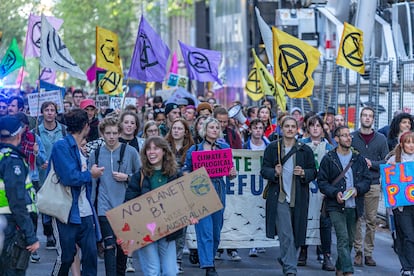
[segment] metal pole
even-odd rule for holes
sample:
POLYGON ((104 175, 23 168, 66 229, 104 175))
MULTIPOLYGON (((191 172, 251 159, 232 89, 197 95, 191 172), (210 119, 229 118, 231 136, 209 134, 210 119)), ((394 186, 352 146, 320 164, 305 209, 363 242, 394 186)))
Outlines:
POLYGON ((356 104, 355 111, 355 129, 358 129, 359 125, 360 115, 359 117, 360 107, 360 103, 361 85, 361 75, 359 74, 357 75, 356 84, 356 93, 355 106, 356 104))
MULTIPOLYGON (((339 89, 339 83, 340 73, 339 66, 335 64, 334 65, 334 82, 335 80, 333 95, 334 93, 334 99, 333 104, 336 111, 337 108, 338 101, 339 89)), ((332 103, 330 102, 332 101, 328 102, 328 106, 332 103)))
POLYGON ((403 104, 403 100, 404 82, 404 66, 403 61, 400 60, 400 81, 401 79, 400 88, 399 101, 399 105, 398 109, 402 110, 403 104))
POLYGON ((393 116, 392 103, 392 97, 393 89, 392 85, 393 81, 393 62, 391 59, 389 62, 389 73, 388 92, 388 123, 389 125, 391 121, 393 116))
POLYGON ((346 78, 345 93, 345 122, 346 122, 350 121, 348 119, 349 98, 349 69, 346 69, 345 73, 346 78))
MULTIPOLYGON (((375 95, 375 99, 374 103, 377 119, 379 116, 379 93, 380 87, 379 89, 380 79, 380 64, 376 61, 374 61, 374 65, 376 81, 375 90, 376 88, 375 95)), ((378 129, 379 127, 379 121, 380 120, 376 119, 374 125, 375 129, 378 129)))
POLYGON ((374 58, 370 58, 370 68, 369 85, 369 93, 368 102, 370 103, 374 102, 372 100, 373 94, 372 92, 373 88, 373 73, 375 69, 374 66, 374 58))
POLYGON ((324 107, 325 93, 326 86, 327 68, 327 59, 324 59, 322 65, 322 72, 321 81, 321 85, 320 89, 321 89, 320 93, 320 98, 321 100, 319 102, 318 110, 313 110, 316 111, 322 111, 324 107))

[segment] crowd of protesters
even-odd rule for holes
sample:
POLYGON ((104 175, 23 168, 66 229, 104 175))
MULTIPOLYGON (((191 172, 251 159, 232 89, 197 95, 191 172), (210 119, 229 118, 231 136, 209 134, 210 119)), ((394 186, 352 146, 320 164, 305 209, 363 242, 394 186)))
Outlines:
MULTIPOLYGON (((36 118, 28 116, 27 93, 0 95, 0 116, 14 116, 21 122, 23 129, 20 149, 28 166, 28 173, 35 189, 39 190, 46 177, 51 161, 63 184, 71 187, 74 200, 68 225, 40 214, 47 249, 56 249, 58 254, 53 270, 54 275, 81 275, 97 275, 97 256, 104 258, 106 275, 122 275, 136 270, 131 255, 116 238, 105 216, 105 212, 131 199, 192 171, 192 152, 230 148, 235 149, 264 150, 261 174, 268 182, 265 192, 266 204, 266 237, 271 238, 279 237, 281 255, 277 258, 285 275, 297 275, 299 266, 306 266, 310 246, 315 246, 315 257, 321 262, 323 271, 336 271, 336 275, 353 275, 355 266, 376 266, 374 255, 375 228, 380 194, 380 164, 412 161, 414 152, 413 118, 410 113, 397 112, 389 126, 378 131, 373 129, 377 115, 372 107, 363 107, 360 113, 360 127, 351 133, 342 115, 330 106, 319 112, 305 111, 297 106, 286 112, 277 111, 273 99, 267 98, 251 106, 243 106, 237 101, 226 107, 219 104, 212 91, 197 100, 189 97, 176 102, 167 102, 160 96, 148 97, 144 107, 130 105, 120 110, 113 110, 106 106, 99 106, 80 89, 68 90, 64 99, 64 110, 60 110, 55 102, 43 102, 40 109, 41 116, 36 118), (337 257, 335 263, 331 254, 332 226, 337 238, 337 257), (230 117, 228 109, 240 104, 240 114, 230 117), (356 254, 352 261, 352 248, 356 254)), ((184 272, 182 261, 185 244, 185 229, 138 250, 138 254, 142 271, 146 275, 174 275, 184 272)), ((192 251, 193 262, 197 262, 207 275, 217 275, 215 260, 222 258, 223 250, 219 249, 224 209, 194 222, 197 239, 197 251, 192 251)), ((414 226, 414 221, 410 207, 392 209, 396 223, 397 243, 402 275, 414 275, 414 242, 409 237, 414 226)), ((226 191, 223 177, 210 179, 224 206, 226 191)), ((242 261, 236 248, 227 249, 228 258, 233 261, 242 261)), ((30 215, 35 235, 38 217, 37 209, 32 207, 30 215)), ((34 247, 29 260, 35 264, 42 259, 34 247)), ((259 252, 265 252, 264 248, 252 248, 248 256, 257 257, 259 252)), ((234 178, 238 174, 233 167, 227 177, 234 178)))

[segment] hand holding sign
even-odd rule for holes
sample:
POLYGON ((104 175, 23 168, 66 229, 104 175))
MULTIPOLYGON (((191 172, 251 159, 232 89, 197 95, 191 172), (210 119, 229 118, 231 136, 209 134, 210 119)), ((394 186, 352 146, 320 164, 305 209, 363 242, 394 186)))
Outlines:
POLYGON ((232 155, 232 151, 229 147, 228 149, 215 150, 207 151, 193 151, 192 153, 193 169, 195 170, 202 167, 205 167, 209 176, 212 177, 217 177, 228 176, 233 177, 237 175, 237 173, 233 165, 232 155))
POLYGON ((173 233, 187 225, 198 223, 198 220, 223 208, 220 200, 205 169, 203 168, 197 170, 127 202, 107 212, 106 215, 116 235, 119 239, 118 244, 120 244, 124 251, 131 252, 157 240, 173 233))

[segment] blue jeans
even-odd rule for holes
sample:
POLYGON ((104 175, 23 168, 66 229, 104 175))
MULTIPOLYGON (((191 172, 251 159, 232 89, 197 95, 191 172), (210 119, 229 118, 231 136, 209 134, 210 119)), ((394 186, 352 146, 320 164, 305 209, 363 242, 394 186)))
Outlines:
MULTIPOLYGON (((200 220, 198 224, 195 224, 196 235, 197 239, 197 247, 199 258, 200 268, 214 267, 214 257, 219 245, 220 241, 220 236, 221 230, 223 226, 223 220, 224 208, 200 220)), ((225 207, 225 187, 223 179, 212 178, 211 180, 222 203, 225 207)))
POLYGON ((176 260, 176 246, 175 241, 167 241, 165 237, 138 250, 138 254, 142 272, 146 276, 176 276, 178 270, 176 260))
POLYGON ((104 257, 105 269, 106 275, 125 275, 126 265, 127 259, 127 255, 124 254, 122 249, 116 242, 116 237, 109 223, 108 219, 104 216, 99 216, 99 222, 101 229, 103 239, 104 251, 104 257))
POLYGON ((353 247, 354 237, 355 239, 356 225, 357 217, 355 208, 345 208, 344 212, 333 211, 329 212, 329 216, 334 227, 337 238, 337 251, 338 257, 336 263, 336 269, 341 271, 344 273, 352 273, 354 272, 351 255, 351 251, 353 247))
POLYGON ((54 236, 56 237, 57 257, 52 273, 52 275, 68 275, 75 256, 77 251, 76 244, 80 247, 81 251, 82 276, 97 276, 97 252, 95 228, 93 215, 81 218, 81 224, 75 224, 71 223, 65 224, 54 218, 52 220, 52 224, 54 232, 54 236))

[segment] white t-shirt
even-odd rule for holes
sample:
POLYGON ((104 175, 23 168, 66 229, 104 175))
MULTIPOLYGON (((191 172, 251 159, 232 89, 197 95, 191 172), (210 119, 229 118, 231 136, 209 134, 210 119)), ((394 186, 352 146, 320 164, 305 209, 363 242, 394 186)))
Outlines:
POLYGON ((251 150, 256 151, 260 150, 264 150, 266 147, 266 145, 263 141, 262 145, 258 146, 254 144, 250 141, 250 146, 251 150))
MULTIPOLYGON (((292 186, 293 175, 294 165, 293 159, 293 155, 291 155, 287 161, 283 164, 283 168, 282 175, 284 192, 286 193, 286 199, 287 203, 290 203, 292 186)), ((285 154, 287 154, 292 148, 293 147, 285 147, 285 154)))
MULTIPOLYGON (((89 216, 93 214, 92 211, 89 201, 87 200, 86 191, 86 186, 83 185, 81 188, 81 192, 78 199, 78 205, 79 209, 80 217, 85 217, 89 216)), ((87 159, 80 150, 80 154, 82 165, 82 171, 86 171, 87 169, 87 159)))

